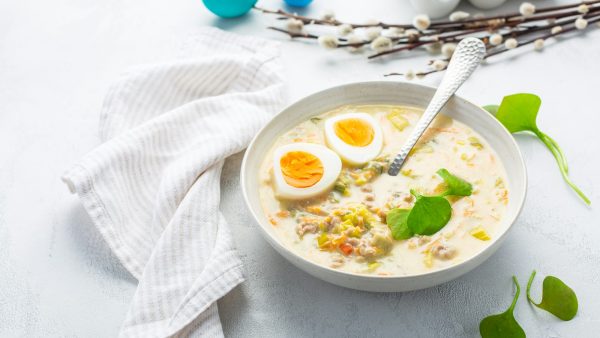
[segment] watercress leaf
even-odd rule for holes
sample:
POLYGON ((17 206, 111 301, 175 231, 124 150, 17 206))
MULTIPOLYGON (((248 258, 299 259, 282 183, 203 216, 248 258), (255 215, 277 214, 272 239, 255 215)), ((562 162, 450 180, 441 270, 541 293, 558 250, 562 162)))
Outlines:
POLYGON ((488 105, 481 107, 493 115, 496 115, 499 107, 499 105, 488 105))
MULTIPOLYGON (((568 166, 564 155, 557 142, 537 128, 536 119, 541 104, 541 100, 538 96, 533 94, 522 93, 504 97, 502 103, 497 109, 496 118, 512 133, 523 131, 529 131, 534 133, 545 145, 551 152, 555 158, 559 166, 560 171, 564 180, 577 194, 587 205, 592 204, 587 196, 573 183, 568 175, 568 166)), ((493 111, 492 105, 484 107, 489 111, 493 111)))
POLYGON ((515 305, 520 294, 520 287, 516 278, 513 275, 513 281, 516 286, 516 292, 510 307, 505 312, 487 317, 482 320, 479 327, 482 338, 525 338, 526 336, 524 331, 515 319, 513 314, 515 305))
POLYGON ((562 320, 568 321, 574 318, 578 309, 578 301, 575 293, 572 289, 559 279, 553 276, 548 276, 543 280, 542 301, 538 304, 531 298, 530 293, 531 285, 535 276, 536 272, 534 269, 527 285, 527 299, 534 305, 551 313, 562 320))
POLYGON ((538 130, 535 134, 545 145, 551 152, 557 162, 559 169, 564 180, 576 193, 586 204, 590 205, 591 201, 568 176, 568 167, 565 155, 564 154, 559 146, 556 141, 546 134, 538 130))
POLYGON ((512 133, 523 131, 538 131, 536 120, 537 114, 541 105, 541 99, 535 94, 521 93, 504 97, 500 105, 496 114, 496 118, 512 133))
POLYGON ((445 196, 451 195, 458 196, 470 196, 472 193, 472 185, 468 182, 452 174, 444 168, 437 170, 437 173, 445 182, 447 189, 442 195, 445 196))
POLYGON ((425 235, 433 235, 445 226, 450 219, 452 211, 450 203, 444 197, 436 196, 427 196, 417 195, 417 199, 413 207, 407 218, 408 227, 414 234, 425 235))
POLYGON ((408 216, 411 210, 405 209, 396 208, 389 211, 386 217, 386 221, 391 230, 392 235, 394 239, 398 240, 407 239, 413 236, 412 232, 408 226, 407 221, 408 216))

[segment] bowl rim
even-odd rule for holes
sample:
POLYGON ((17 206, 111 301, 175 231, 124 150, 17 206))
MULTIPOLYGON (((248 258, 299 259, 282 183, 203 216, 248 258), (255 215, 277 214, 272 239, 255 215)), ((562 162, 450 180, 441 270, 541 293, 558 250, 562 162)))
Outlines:
MULTIPOLYGON (((255 211, 250 206, 250 198, 246 186, 247 178, 245 174, 249 155, 252 153, 256 143, 266 129, 270 128, 273 120, 278 116, 283 114, 293 106, 305 100, 309 100, 313 97, 327 91, 340 90, 348 87, 382 85, 402 85, 411 86, 423 90, 436 92, 436 87, 420 84, 415 84, 402 81, 363 81, 359 82, 353 82, 326 88, 312 93, 302 97, 289 104, 274 115, 270 119, 255 135, 245 151, 240 170, 240 180, 244 201, 247 207, 261 231, 262 235, 276 250, 280 255, 282 250, 314 268, 326 271, 340 277, 349 277, 367 280, 402 280, 437 275, 468 266, 485 252, 502 243, 514 225, 522 211, 527 194, 528 178, 526 167, 522 153, 514 137, 504 126, 487 111, 480 106, 456 94, 449 99, 459 99, 486 114, 500 127, 504 136, 508 138, 516 151, 519 162, 517 167, 523 174, 523 180, 518 198, 517 210, 504 232, 498 237, 494 239, 482 250, 468 258, 456 264, 432 271, 406 275, 372 275, 338 270, 312 261, 298 254, 284 245, 268 231, 264 227, 255 211)), ((340 106, 345 104, 340 102, 340 106)))

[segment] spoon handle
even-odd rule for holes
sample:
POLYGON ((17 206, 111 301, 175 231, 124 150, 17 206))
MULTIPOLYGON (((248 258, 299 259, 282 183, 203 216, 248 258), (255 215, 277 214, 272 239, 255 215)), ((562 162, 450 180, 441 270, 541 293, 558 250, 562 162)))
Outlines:
POLYGON ((480 40, 476 38, 465 38, 458 44, 454 53, 450 61, 445 74, 439 86, 421 118, 414 128, 405 144, 391 163, 388 172, 389 175, 396 176, 409 153, 430 124, 447 102, 458 89, 474 71, 481 62, 486 52, 485 44, 480 40))

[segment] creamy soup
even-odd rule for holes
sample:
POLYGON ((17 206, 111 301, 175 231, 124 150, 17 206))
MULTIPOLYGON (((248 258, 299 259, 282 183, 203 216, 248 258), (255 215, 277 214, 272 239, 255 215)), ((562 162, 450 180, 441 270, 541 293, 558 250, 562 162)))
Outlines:
POLYGON ((301 123, 278 138, 262 163, 260 175, 260 195, 262 207, 280 241, 297 254, 321 265, 352 273, 384 275, 411 275, 429 272, 453 265, 472 257, 505 231, 506 223, 502 222, 507 206, 509 195, 505 171, 496 154, 483 137, 464 124, 445 116, 438 116, 411 152, 398 176, 389 176, 387 172, 389 160, 399 151, 422 113, 421 109, 401 106, 365 105, 361 106, 344 106, 301 123), (449 202, 451 209, 450 220, 433 234, 412 234, 399 239, 391 229, 387 217, 391 210, 400 209, 411 211, 418 196, 441 196, 449 202), (471 189, 466 196, 444 195, 449 183, 437 173, 441 168, 469 184, 471 189))

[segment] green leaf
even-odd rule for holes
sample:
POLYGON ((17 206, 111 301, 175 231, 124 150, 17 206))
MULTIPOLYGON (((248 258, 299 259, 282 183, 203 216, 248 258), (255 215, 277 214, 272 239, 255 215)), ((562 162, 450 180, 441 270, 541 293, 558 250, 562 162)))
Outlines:
POLYGON ((407 218, 407 223, 409 228, 414 234, 425 235, 433 235, 445 226, 450 219, 452 211, 450 203, 444 197, 436 196, 424 196, 417 194, 411 190, 411 192, 417 199, 412 209, 407 218))
POLYGON ((407 219, 409 214, 412 210, 396 208, 389 211, 386 217, 386 221, 391 230, 393 238, 397 240, 407 239, 413 236, 412 232, 408 226, 407 219))
POLYGON ((493 115, 496 115, 499 107, 499 105, 488 105, 481 107, 493 115))
POLYGON ((568 321, 574 318, 578 309, 578 301, 575 293, 572 289, 559 279, 553 276, 548 276, 544 279, 543 284, 542 299, 540 303, 537 303, 531 298, 530 293, 531 285, 535 276, 536 272, 534 269, 527 285, 527 299, 534 305, 551 313, 562 320, 568 321))
POLYGON ((496 116, 497 119, 512 133, 523 131, 530 131, 534 132, 538 131, 536 123, 536 119, 539 108, 541 105, 541 100, 537 95, 524 93, 520 94, 516 94, 504 97, 501 104, 498 109, 496 116))
MULTIPOLYGON (((534 133, 552 153, 556 160, 563 178, 567 184, 571 187, 584 202, 589 205, 591 202, 587 196, 573 183, 568 175, 569 172, 567 162, 563 152, 556 141, 544 133, 538 128, 536 120, 539 109, 541 105, 541 100, 537 95, 524 93, 520 93, 504 97, 501 104, 497 109, 496 118, 512 133, 527 131, 534 133)), ((493 105, 483 107, 490 112, 494 110, 493 105)))
POLYGON ((516 287, 516 292, 512 302, 508 310, 502 313, 485 317, 480 323, 479 327, 482 338, 525 338, 526 336, 524 331, 515 319, 514 316, 514 309, 518 298, 520 294, 520 287, 515 276, 513 276, 513 281, 516 287))
POLYGON ((445 182, 447 186, 447 190, 441 196, 455 195, 453 196, 470 196, 472 193, 472 185, 468 182, 452 174, 446 169, 442 168, 437 171, 437 173, 445 182))
POLYGON ((588 206, 592 203, 587 196, 574 184, 568 175, 568 167, 566 159, 562 150, 554 140, 549 136, 541 131, 538 131, 536 134, 538 138, 542 141, 551 152, 555 158, 558 164, 560 172, 564 180, 577 194, 588 206))

